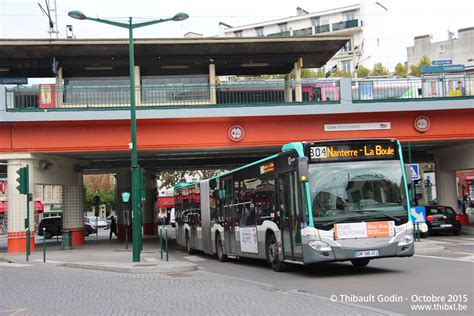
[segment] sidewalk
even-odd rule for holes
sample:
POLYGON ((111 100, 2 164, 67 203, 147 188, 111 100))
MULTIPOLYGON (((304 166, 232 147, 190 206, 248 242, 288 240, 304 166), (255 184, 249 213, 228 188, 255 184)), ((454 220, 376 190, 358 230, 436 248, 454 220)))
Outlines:
MULTIPOLYGON (((197 265, 190 262, 177 260, 170 255, 169 261, 165 261, 166 257, 165 251, 163 255, 164 260, 161 260, 161 255, 159 245, 156 238, 143 240, 143 249, 140 262, 132 262, 132 247, 131 243, 128 250, 125 249, 125 243, 117 240, 100 239, 96 240, 88 240, 86 245, 76 247, 71 250, 61 250, 61 243, 51 242, 47 243, 46 258, 46 264, 66 267, 116 272, 127 273, 171 273, 188 272, 197 270, 197 265)), ((26 257, 24 253, 7 253, 5 248, 0 251, 0 262, 22 263, 26 263, 26 257)), ((43 251, 42 244, 36 244, 35 250, 29 258, 29 262, 39 264, 43 264, 43 251)))

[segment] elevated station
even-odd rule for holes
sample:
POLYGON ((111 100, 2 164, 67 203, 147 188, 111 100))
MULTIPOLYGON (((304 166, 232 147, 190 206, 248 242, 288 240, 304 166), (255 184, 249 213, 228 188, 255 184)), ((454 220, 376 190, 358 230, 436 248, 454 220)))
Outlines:
MULTIPOLYGON (((457 207, 456 170, 474 170, 474 77, 466 75, 449 78, 436 78, 436 85, 423 78, 365 79, 330 78, 326 79, 301 79, 301 68, 320 68, 348 41, 345 37, 295 36, 289 37, 240 38, 135 39, 135 84, 138 125, 137 129, 139 162, 146 169, 145 184, 148 198, 143 207, 143 234, 153 234, 156 221, 152 201, 156 191, 155 177, 161 170, 212 168, 231 168, 279 151, 283 144, 294 141, 363 138, 396 138, 402 141, 408 162, 436 162, 438 203, 457 207), (461 81, 464 93, 450 93, 454 83, 461 81), (261 79, 267 74, 279 74, 282 79, 261 79)), ((30 192, 34 192, 34 185, 59 185, 63 187, 63 228, 72 232, 74 246, 84 243, 83 220, 84 205, 82 175, 86 173, 115 173, 117 181, 117 192, 130 191, 130 90, 127 40, 0 40, 0 157, 0 171, 8 182, 8 252, 25 251, 24 221, 26 210, 24 199, 15 188, 18 168, 28 165, 30 169, 30 192), (49 83, 33 84, 31 78, 50 78, 49 83)), ((119 236, 123 239, 125 218, 121 203, 118 203, 119 236)), ((30 226, 34 227, 35 209, 31 209, 30 226)))

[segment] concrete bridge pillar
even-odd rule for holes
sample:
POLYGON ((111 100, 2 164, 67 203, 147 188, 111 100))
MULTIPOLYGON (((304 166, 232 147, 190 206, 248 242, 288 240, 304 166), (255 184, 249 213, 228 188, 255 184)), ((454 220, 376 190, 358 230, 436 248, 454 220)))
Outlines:
MULTIPOLYGON (((29 166, 29 192, 33 194, 34 188, 34 167, 33 169, 34 160, 12 159, 7 161, 8 166, 7 167, 8 191, 7 195, 8 201, 8 209, 7 213, 8 219, 8 253, 22 252, 26 252, 26 236, 25 223, 27 208, 27 199, 26 195, 20 194, 16 188, 18 184, 16 180, 18 177, 17 171, 22 167, 29 166)), ((30 251, 34 251, 35 245, 34 241, 35 237, 34 208, 33 202, 30 202, 29 216, 30 238, 30 251)))
POLYGON ((117 220, 118 238, 121 240, 125 240, 125 233, 127 229, 128 233, 128 237, 131 241, 132 232, 131 219, 131 197, 129 202, 126 206, 122 200, 122 193, 127 192, 131 193, 131 172, 130 168, 124 168, 116 171, 116 189, 117 197, 116 195, 117 207, 117 220))
POLYGON ((469 143, 448 147, 434 151, 434 157, 436 169, 436 184, 437 188, 438 204, 443 205, 450 206, 454 209, 458 209, 458 205, 457 200, 458 198, 456 189, 457 185, 456 180, 456 170, 474 170, 474 142, 469 143))
POLYGON ((84 188, 82 184, 82 173, 76 177, 78 177, 78 185, 64 185, 62 190, 63 196, 63 231, 70 231, 72 236, 72 246, 83 245, 85 241, 84 218, 84 188))

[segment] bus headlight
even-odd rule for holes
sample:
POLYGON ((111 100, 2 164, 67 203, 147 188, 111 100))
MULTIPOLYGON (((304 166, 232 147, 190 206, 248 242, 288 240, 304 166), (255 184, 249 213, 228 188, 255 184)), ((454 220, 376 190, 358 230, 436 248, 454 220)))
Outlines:
POLYGON ((411 234, 407 234, 401 239, 403 240, 399 241, 398 246, 406 246, 412 244, 414 240, 412 235, 411 234))
POLYGON ((332 251, 332 249, 329 244, 326 243, 321 241, 314 240, 310 240, 308 243, 310 247, 317 251, 321 252, 325 252, 332 251))

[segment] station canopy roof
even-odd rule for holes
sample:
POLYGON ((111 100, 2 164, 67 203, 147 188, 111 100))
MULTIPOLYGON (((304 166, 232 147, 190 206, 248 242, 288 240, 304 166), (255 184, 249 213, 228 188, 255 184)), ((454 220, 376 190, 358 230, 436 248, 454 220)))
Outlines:
MULTIPOLYGON (((346 37, 300 36, 286 37, 230 38, 222 37, 200 38, 136 39, 134 39, 135 65, 140 66, 140 76, 178 75, 191 74, 209 74, 209 63, 216 64, 216 75, 243 75, 282 74, 290 72, 298 58, 303 57, 303 68, 321 68, 350 39, 346 37)), ((65 39, 61 40, 37 39, 5 39, 0 41, 0 77, 54 77, 53 68, 54 61, 63 69, 63 78, 82 77, 129 76, 129 54, 128 39, 65 39)))

